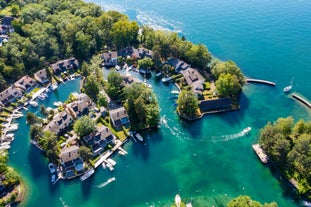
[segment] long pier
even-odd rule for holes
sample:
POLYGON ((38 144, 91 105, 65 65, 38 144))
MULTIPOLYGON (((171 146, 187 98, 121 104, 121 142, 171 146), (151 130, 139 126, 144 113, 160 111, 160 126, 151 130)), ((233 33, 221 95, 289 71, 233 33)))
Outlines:
POLYGON ((296 99, 301 102, 307 106, 311 109, 311 102, 310 104, 307 100, 296 94, 292 94, 292 97, 296 99))
POLYGON ((277 84, 275 82, 267 81, 268 80, 254 79, 246 79, 246 82, 252 83, 250 82, 256 83, 260 83, 272 86, 275 86, 277 84))

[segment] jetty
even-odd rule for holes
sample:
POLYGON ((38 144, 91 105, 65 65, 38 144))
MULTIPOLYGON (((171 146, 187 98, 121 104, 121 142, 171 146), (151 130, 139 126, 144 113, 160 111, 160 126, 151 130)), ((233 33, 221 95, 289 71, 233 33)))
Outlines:
POLYGON ((252 147, 255 152, 263 164, 267 164, 269 162, 269 158, 268 157, 264 151, 261 147, 260 144, 253 144, 252 147))
POLYGON ((273 86, 277 85, 276 84, 275 82, 267 81, 268 80, 254 79, 246 79, 246 82, 253 83, 259 83, 268 85, 273 86))
POLYGON ((301 102, 305 105, 309 107, 311 110, 311 103, 307 101, 307 100, 296 94, 292 94, 292 97, 297 100, 301 102))

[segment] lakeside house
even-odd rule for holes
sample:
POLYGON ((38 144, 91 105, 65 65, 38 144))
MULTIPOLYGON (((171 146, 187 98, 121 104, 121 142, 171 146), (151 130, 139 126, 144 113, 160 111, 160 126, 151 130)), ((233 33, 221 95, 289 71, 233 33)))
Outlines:
POLYGON ((230 110, 232 107, 232 99, 228 98, 217 98, 219 99, 207 100, 200 101, 199 107, 202 113, 203 112, 209 112, 213 111, 226 110, 226 109, 230 110))
POLYGON ((72 124, 75 119, 88 113, 89 108, 93 106, 94 104, 89 97, 85 94, 79 94, 77 100, 64 106, 65 110, 58 114, 54 116, 53 120, 48 123, 44 128, 44 131, 50 131, 56 134, 57 135, 61 134, 64 130, 68 129, 68 127, 72 124))
POLYGON ((180 59, 176 59, 172 58, 168 60, 167 60, 166 64, 173 66, 175 70, 175 72, 180 73, 180 72, 185 70, 191 67, 189 64, 180 59))
POLYGON ((115 138, 111 131, 108 127, 104 126, 100 126, 102 127, 98 128, 93 132, 88 135, 84 136, 83 139, 85 142, 91 149, 94 157, 101 154, 108 145, 108 144, 112 143, 115 138))
POLYGON ((65 178, 69 179, 76 176, 76 172, 82 172, 84 168, 83 161, 79 153, 79 146, 75 145, 68 147, 61 150, 59 157, 60 157, 61 165, 61 170, 63 173, 65 178))
POLYGON ((186 83, 190 86, 192 86, 192 90, 197 94, 202 94, 204 88, 203 85, 205 80, 203 76, 197 70, 193 68, 188 68, 188 69, 180 71, 180 72, 183 76, 185 79, 186 83))
POLYGON ((34 75, 35 80, 41 84, 45 84, 49 82, 49 78, 48 80, 46 69, 42 69, 42 70, 37 71, 34 75))
POLYGON ((23 91, 19 88, 18 88, 13 85, 8 88, 0 93, 0 102, 2 106, 9 106, 11 102, 15 101, 18 98, 22 97, 23 93, 23 91))
POLYGON ((8 41, 8 36, 6 35, 0 35, 0 47, 4 45, 3 44, 7 43, 8 41))
POLYGON ((73 58, 65 59, 66 60, 61 60, 53 64, 51 64, 51 68, 54 74, 57 75, 68 70, 72 70, 71 69, 75 70, 79 67, 79 63, 78 62, 75 58, 71 57, 73 58))
POLYGON ((2 34, 13 33, 14 31, 14 29, 11 24, 14 19, 14 17, 10 16, 5 16, 1 19, 0 34, 2 34))
POLYGON ((74 118, 70 113, 68 109, 66 108, 64 111, 54 116, 53 120, 48 123, 43 129, 45 131, 50 131, 57 135, 61 134, 64 130, 68 129, 68 128, 73 122, 74 118))
POLYGON ((21 89, 25 92, 27 92, 32 89, 37 85, 36 81, 32 78, 30 76, 26 75, 27 76, 24 76, 14 83, 14 86, 21 89))
POLYGON ((128 127, 130 123, 127 111, 126 110, 124 107, 119 107, 121 108, 114 109, 109 111, 110 115, 110 118, 114 127, 117 129, 123 128, 121 127, 123 126, 128 127))
POLYGON ((126 57, 131 57, 133 59, 141 59, 145 57, 153 58, 152 57, 153 53, 152 51, 145 48, 139 48, 137 49, 133 47, 127 47, 122 49, 118 52, 119 56, 126 57))
POLYGON ((102 54, 101 53, 101 58, 102 58, 104 62, 104 66, 110 67, 115 66, 117 65, 118 61, 118 53, 115 51, 112 52, 108 51, 110 52, 106 52, 102 54))

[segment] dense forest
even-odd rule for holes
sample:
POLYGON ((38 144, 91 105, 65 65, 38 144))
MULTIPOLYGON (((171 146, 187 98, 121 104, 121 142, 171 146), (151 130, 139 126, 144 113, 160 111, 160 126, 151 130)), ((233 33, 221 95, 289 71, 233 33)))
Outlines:
POLYGON ((265 150, 274 166, 279 170, 284 177, 288 178, 297 189, 298 193, 307 196, 310 200, 311 196, 311 148, 311 122, 306 122, 302 120, 295 123, 293 117, 288 117, 286 118, 280 118, 273 123, 268 123, 261 131, 259 142, 264 150, 265 150))

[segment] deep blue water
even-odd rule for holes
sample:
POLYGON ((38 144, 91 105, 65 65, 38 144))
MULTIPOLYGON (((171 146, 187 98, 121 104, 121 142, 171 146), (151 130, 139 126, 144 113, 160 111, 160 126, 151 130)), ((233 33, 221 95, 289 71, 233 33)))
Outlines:
MULTIPOLYGON (((310 110, 298 103, 287 95, 283 94, 282 90, 294 76, 294 90, 311 100, 311 60, 309 56, 311 52, 311 2, 306 0, 217 0, 181 0, 177 1, 169 0, 148 1, 144 0, 108 0, 102 1, 92 0, 107 9, 116 9, 126 13, 132 19, 159 29, 164 29, 178 32, 189 40, 207 45, 214 56, 222 60, 230 59, 236 62, 246 76, 270 80, 277 83, 276 87, 262 85, 246 84, 241 95, 241 110, 229 113, 210 115, 192 123, 182 122, 175 113, 170 91, 174 89, 173 85, 164 86, 153 78, 148 81, 152 84, 160 104, 162 121, 159 130, 143 135, 149 139, 146 145, 129 142, 123 147, 130 153, 126 156, 115 155, 114 158, 117 162, 116 170, 112 172, 99 168, 93 177, 82 183, 78 180, 60 182, 54 186, 50 186, 46 159, 35 148, 30 145, 28 131, 24 118, 18 120, 20 126, 10 152, 10 162, 21 174, 25 179, 29 192, 24 206, 63 206, 61 199, 69 206, 107 206, 111 207, 128 206, 170 206, 173 202, 175 194, 179 193, 182 198, 188 199, 192 198, 197 202, 197 206, 223 206, 231 199, 241 194, 246 194, 263 203, 275 201, 282 207, 297 206, 293 197, 273 175, 269 169, 261 164, 252 150, 250 145, 257 141, 260 129, 269 121, 273 121, 280 117, 292 116, 297 120, 301 119, 310 120, 310 110), (102 188, 96 187, 112 176, 116 177, 116 181, 102 188), (250 135, 240 136, 239 132, 249 126, 253 127, 250 135)), ((64 101, 72 90, 79 90, 78 81, 65 83, 59 90, 60 94, 51 96, 45 104, 50 105, 58 98, 64 101)))

